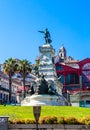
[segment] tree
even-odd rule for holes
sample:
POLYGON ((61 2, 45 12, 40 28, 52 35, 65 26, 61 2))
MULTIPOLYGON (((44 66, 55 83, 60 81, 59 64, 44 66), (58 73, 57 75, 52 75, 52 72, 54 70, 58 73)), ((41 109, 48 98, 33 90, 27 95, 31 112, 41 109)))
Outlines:
POLYGON ((34 66, 35 75, 38 76, 39 74, 39 70, 40 58, 38 56, 36 59, 36 64, 34 66))
POLYGON ((25 79, 26 79, 28 74, 30 73, 32 69, 31 62, 29 62, 29 61, 25 59, 26 60, 23 60, 19 61, 18 65, 18 69, 17 69, 22 78, 22 80, 24 88, 24 98, 26 96, 25 85, 25 79))
POLYGON ((11 99, 12 89, 12 77, 15 73, 17 69, 17 64, 15 59, 11 58, 10 57, 7 61, 6 59, 3 65, 4 74, 5 73, 8 75, 9 79, 9 103, 11 103, 11 99))

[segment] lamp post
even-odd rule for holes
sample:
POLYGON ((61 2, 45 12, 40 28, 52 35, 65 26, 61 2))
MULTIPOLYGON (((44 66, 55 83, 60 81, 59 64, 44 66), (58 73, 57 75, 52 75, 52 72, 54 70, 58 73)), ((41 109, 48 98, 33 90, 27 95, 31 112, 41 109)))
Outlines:
POLYGON ((41 111, 41 106, 33 106, 33 113, 35 118, 36 124, 36 130, 38 130, 38 123, 41 111))

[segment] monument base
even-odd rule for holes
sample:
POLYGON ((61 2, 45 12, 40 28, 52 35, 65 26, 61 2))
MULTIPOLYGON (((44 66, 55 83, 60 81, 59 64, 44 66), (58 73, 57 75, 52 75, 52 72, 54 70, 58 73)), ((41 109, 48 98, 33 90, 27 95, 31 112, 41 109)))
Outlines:
POLYGON ((59 106, 58 101, 58 97, 55 95, 48 95, 44 94, 42 95, 38 95, 26 96, 26 98, 22 101, 21 102, 21 106, 46 106, 44 105, 49 106, 59 106))

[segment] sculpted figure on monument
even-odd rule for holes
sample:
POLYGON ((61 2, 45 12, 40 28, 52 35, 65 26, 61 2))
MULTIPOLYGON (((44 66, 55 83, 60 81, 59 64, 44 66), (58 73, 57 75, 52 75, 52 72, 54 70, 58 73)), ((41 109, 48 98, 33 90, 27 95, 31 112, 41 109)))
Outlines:
POLYGON ((42 74, 40 75, 39 76, 37 82, 36 80, 36 85, 32 84, 29 91, 27 92, 31 95, 36 94, 38 95, 39 94, 44 94, 55 95, 56 94, 56 90, 53 88, 52 84, 46 81, 44 75, 42 74))
POLYGON ((50 44, 52 41, 50 35, 50 34, 47 28, 46 27, 45 31, 39 31, 39 32, 44 34, 45 42, 45 44, 49 44, 48 43, 50 44))
POLYGON ((46 80, 45 79, 43 74, 42 73, 39 79, 39 84, 37 84, 37 88, 39 88, 37 90, 38 94, 47 94, 48 92, 48 84, 46 80))
POLYGON ((56 90, 53 85, 52 82, 53 81, 48 81, 48 94, 51 95, 55 95, 56 94, 56 90))

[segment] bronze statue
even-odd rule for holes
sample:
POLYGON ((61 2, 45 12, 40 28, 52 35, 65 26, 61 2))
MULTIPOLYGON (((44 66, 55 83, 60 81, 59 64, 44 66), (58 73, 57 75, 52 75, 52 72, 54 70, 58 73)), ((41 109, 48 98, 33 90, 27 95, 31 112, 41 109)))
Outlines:
POLYGON ((36 85, 34 85, 32 84, 29 91, 27 92, 31 95, 36 94, 38 95, 40 94, 44 94, 55 95, 56 94, 56 90, 53 88, 52 84, 46 81, 44 75, 42 74, 40 75, 39 76, 37 82, 36 80, 36 85), (36 86, 36 87, 35 88, 35 86, 36 86))
POLYGON ((46 44, 50 43, 49 44, 52 42, 50 35, 50 34, 47 28, 46 27, 45 31, 39 31, 37 32, 44 33, 45 43, 46 44))
POLYGON ((37 93, 40 94, 47 94, 48 92, 48 84, 46 80, 45 79, 43 74, 41 74, 39 78, 39 83, 37 83, 37 93))

